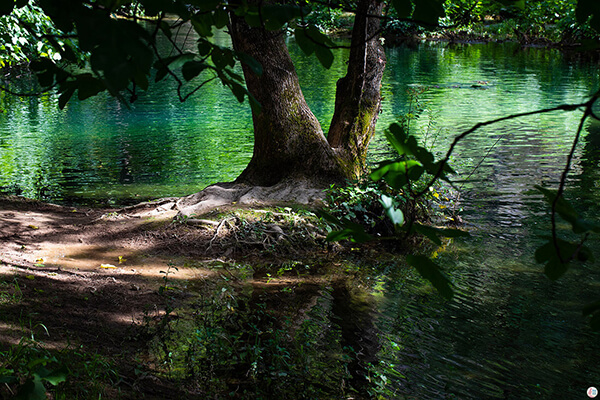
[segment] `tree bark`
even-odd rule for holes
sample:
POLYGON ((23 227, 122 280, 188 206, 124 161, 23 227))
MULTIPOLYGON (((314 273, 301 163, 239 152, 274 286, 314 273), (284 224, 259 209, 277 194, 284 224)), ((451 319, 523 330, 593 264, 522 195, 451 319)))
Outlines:
POLYGON ((281 31, 269 31, 260 27, 251 27, 241 18, 232 15, 230 29, 234 50, 248 54, 261 63, 264 72, 259 76, 244 64, 243 70, 248 90, 261 105, 260 113, 253 112, 254 142, 253 156, 249 164, 236 181, 261 186, 271 186, 284 180, 300 178, 323 182, 340 181, 344 176, 337 156, 328 143, 316 118, 306 103, 300 87, 296 71, 285 43, 285 33, 281 31))
POLYGON ((243 18, 231 15, 230 29, 234 50, 254 57, 264 67, 260 77, 246 65, 242 66, 248 90, 261 105, 260 113, 253 112, 254 150, 252 159, 236 182, 269 187, 287 179, 300 179, 327 185, 358 177, 364 170, 368 144, 374 133, 381 102, 380 85, 385 65, 385 56, 379 41, 379 19, 368 16, 382 14, 383 3, 379 0, 360 0, 355 21, 347 75, 338 81, 337 87, 335 111, 328 138, 324 136, 321 126, 305 102, 294 66, 285 43, 285 33, 281 31, 269 31, 261 27, 250 27, 243 18))
POLYGON ((384 4, 379 0, 361 0, 358 4, 352 35, 351 48, 349 57, 347 74, 337 82, 335 109, 328 135, 328 141, 342 159, 347 171, 354 177, 358 177, 365 171, 368 145, 375 132, 375 127, 381 107, 381 97, 380 88, 386 61, 384 50, 379 40, 380 19, 375 16, 381 16, 384 4))

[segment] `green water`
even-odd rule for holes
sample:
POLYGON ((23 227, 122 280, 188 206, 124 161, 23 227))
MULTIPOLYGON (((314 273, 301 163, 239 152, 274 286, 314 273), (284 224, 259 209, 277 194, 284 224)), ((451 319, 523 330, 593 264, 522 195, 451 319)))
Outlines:
MULTIPOLYGON (((600 276, 595 263, 571 269, 562 280, 551 283, 533 261, 533 251, 539 244, 538 235, 549 233, 548 213, 539 196, 530 190, 534 184, 556 185, 581 114, 557 112, 511 121, 481 129, 457 146, 453 165, 460 174, 454 178, 461 195, 459 203, 448 206, 459 208, 472 237, 452 243, 439 258, 460 290, 452 301, 443 301, 414 274, 391 265, 375 268, 372 279, 383 294, 375 317, 343 305, 348 294, 326 291, 317 303, 324 311, 313 313, 323 326, 338 326, 336 335, 357 346, 357 336, 376 343, 368 346, 365 359, 376 363, 377 375, 364 387, 384 382, 386 398, 441 399, 582 399, 588 386, 600 386, 600 338, 589 330, 580 308, 599 297, 600 276), (354 312, 361 327, 338 322, 341 316, 351 321, 354 312)), ((251 120, 247 104, 238 104, 225 88, 215 84, 180 105, 167 82, 142 95, 129 109, 112 99, 103 96, 81 103, 73 99, 61 113, 54 96, 18 99, 0 96, 0 187, 27 196, 68 203, 91 202, 121 204, 148 198, 186 195, 215 182, 233 180, 242 170, 252 154, 251 120)), ((511 45, 425 45, 387 49, 388 63, 383 85, 384 106, 371 152, 372 161, 385 156, 387 149, 380 136, 385 127, 409 110, 408 89, 423 91, 418 97, 425 109, 411 127, 424 141, 442 154, 455 136, 476 123, 514 113, 525 112, 582 100, 599 86, 598 64, 576 56, 566 56, 555 50, 524 49, 511 45)), ((587 125, 583 142, 578 148, 567 191, 584 214, 598 215, 599 194, 600 126, 587 125)), ((331 71, 325 71, 313 60, 305 60, 292 48, 307 101, 326 129, 332 112, 336 81, 343 73, 344 63, 339 56, 331 71)))

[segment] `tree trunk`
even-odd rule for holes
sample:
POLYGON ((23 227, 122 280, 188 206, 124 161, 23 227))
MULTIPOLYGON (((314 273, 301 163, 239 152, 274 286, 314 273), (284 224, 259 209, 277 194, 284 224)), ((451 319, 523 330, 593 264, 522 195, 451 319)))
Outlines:
POLYGON ((259 77, 247 65, 242 66, 248 90, 261 105, 260 113, 253 112, 254 138, 254 152, 250 163, 236 181, 261 186, 271 186, 284 180, 300 178, 323 182, 339 181, 343 179, 344 175, 340 168, 338 157, 328 144, 318 121, 305 102, 294 66, 285 43, 285 33, 281 31, 269 31, 262 28, 251 27, 241 18, 232 16, 230 29, 234 50, 248 54, 262 64, 263 72, 259 77))
POLYGON ((323 184, 335 183, 359 176, 364 168, 368 143, 373 136, 380 107, 380 84, 385 64, 385 56, 378 40, 379 19, 367 15, 381 15, 383 4, 380 0, 360 0, 354 28, 347 76, 338 81, 335 111, 328 139, 324 136, 321 126, 305 102, 294 66, 285 43, 285 33, 281 31, 269 31, 261 27, 250 27, 243 18, 232 15, 230 29, 234 50, 248 54, 261 63, 264 72, 259 76, 244 64, 243 70, 248 90, 261 105, 260 113, 253 112, 254 138, 254 150, 252 159, 236 182, 262 186, 271 186, 288 179, 301 179, 323 184))
POLYGON ((365 170, 368 145, 375 132, 375 127, 380 110, 381 102, 380 88, 386 61, 384 50, 379 40, 380 19, 376 17, 381 15, 383 8, 383 2, 378 0, 361 0, 358 5, 352 36, 347 75, 337 82, 335 109, 327 140, 340 156, 347 170, 355 177, 360 176, 365 170))

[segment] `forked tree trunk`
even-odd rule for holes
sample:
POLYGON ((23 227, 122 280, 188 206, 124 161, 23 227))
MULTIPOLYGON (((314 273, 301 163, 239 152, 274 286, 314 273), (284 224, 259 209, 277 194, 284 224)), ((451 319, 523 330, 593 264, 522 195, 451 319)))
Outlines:
POLYGON ((262 106, 259 114, 253 112, 254 142, 254 150, 252 159, 237 181, 262 186, 270 186, 289 178, 317 179, 323 182, 340 180, 343 176, 337 156, 329 145, 322 131, 320 124, 307 105, 301 90, 296 72, 285 42, 285 33, 281 31, 268 31, 264 29, 249 27, 242 18, 233 17, 230 28, 234 49, 252 56, 261 63, 263 71, 260 77, 247 66, 243 65, 244 76, 248 90, 262 106))
POLYGON ((338 81, 335 112, 328 140, 324 136, 321 126, 305 102, 294 66, 285 43, 285 32, 251 27, 241 18, 232 15, 230 30, 234 49, 254 57, 263 66, 263 72, 259 77, 248 66, 242 65, 248 91, 262 104, 260 113, 253 112, 254 138, 254 150, 252 159, 237 181, 253 185, 270 186, 287 179, 305 179, 315 183, 328 184, 356 177, 363 171, 368 143, 373 135, 380 104, 380 84, 385 62, 383 51, 378 41, 379 20, 367 16, 381 13, 382 3, 377 0, 360 0, 354 29, 347 76, 338 81))
POLYGON ((386 61, 385 53, 379 39, 380 19, 376 17, 382 14, 383 2, 378 0, 361 0, 358 5, 352 36, 347 75, 337 82, 335 109, 327 139, 331 145, 341 157, 347 171, 355 177, 360 176, 365 168, 368 145, 375 132, 375 127, 380 110, 381 102, 380 88, 386 61))

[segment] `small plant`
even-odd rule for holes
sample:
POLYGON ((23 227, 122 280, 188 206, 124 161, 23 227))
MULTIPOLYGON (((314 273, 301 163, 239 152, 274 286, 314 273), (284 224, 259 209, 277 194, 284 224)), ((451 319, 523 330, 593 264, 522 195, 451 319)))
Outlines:
POLYGON ((52 355, 46 350, 36 345, 35 341, 29 341, 23 338, 18 345, 11 348, 5 352, 0 352, 1 357, 4 361, 0 363, 0 383, 5 383, 9 392, 17 398, 38 400, 47 399, 45 383, 55 386, 65 381, 68 374, 68 369, 58 361, 56 357, 52 355))
POLYGON ((5 303, 16 303, 20 302, 23 298, 23 294, 20 287, 19 283, 18 278, 15 277, 11 282, 5 281, 0 283, 0 288, 4 288, 0 292, 0 304, 5 303))
POLYGON ((168 267, 166 271, 159 271, 159 273, 163 275, 162 279, 164 283, 163 285, 159 287, 159 293, 160 295, 164 295, 168 290, 174 290, 175 288, 171 286, 169 286, 169 276, 172 272, 172 270, 179 271, 177 267, 172 263, 168 263, 168 267))
MULTIPOLYGON (((391 124, 385 133, 388 141, 397 154, 395 158, 382 162, 369 176, 374 183, 385 185, 386 190, 378 193, 378 201, 383 211, 381 215, 391 224, 396 235, 389 237, 375 237, 366 230, 364 226, 356 222, 346 215, 340 218, 323 211, 322 216, 328 221, 341 228, 341 230, 331 232, 326 239, 333 241, 349 239, 355 242, 364 242, 376 239, 391 239, 408 236, 416 233, 428 238, 437 245, 442 245, 440 237, 452 237, 469 235, 468 233, 456 229, 440 228, 428 225, 419 220, 417 210, 419 205, 432 191, 433 184, 439 180, 448 180, 447 175, 454 172, 444 160, 436 162, 434 154, 425 147, 420 145, 415 137, 409 134, 407 121, 391 124)), ((406 257, 407 263, 412 266, 440 292, 444 297, 449 298, 453 296, 452 284, 447 276, 441 271, 440 267, 426 255, 410 255, 406 257)))
POLYGON ((81 399, 102 398, 105 391, 105 386, 112 386, 118 381, 118 374, 114 367, 99 355, 85 353, 78 349, 67 347, 58 351, 52 351, 45 348, 42 343, 33 338, 23 337, 18 344, 0 352, 0 398, 7 398, 39 400, 50 398, 55 399, 81 399))

